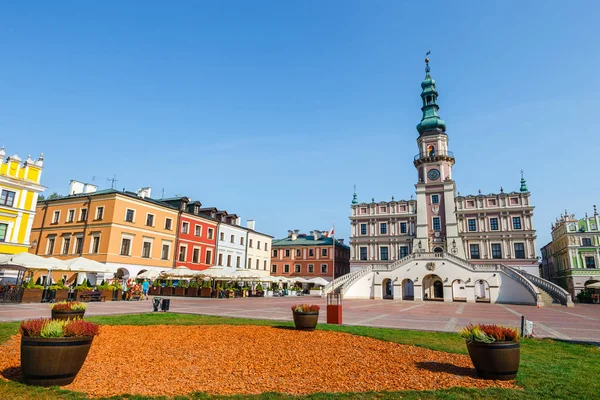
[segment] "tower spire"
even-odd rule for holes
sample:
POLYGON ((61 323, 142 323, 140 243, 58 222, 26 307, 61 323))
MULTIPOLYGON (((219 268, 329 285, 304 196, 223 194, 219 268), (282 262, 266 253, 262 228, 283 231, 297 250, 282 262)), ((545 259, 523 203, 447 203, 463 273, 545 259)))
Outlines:
POLYGON ((358 203, 356 189, 356 185, 354 185, 354 192, 353 196, 352 205, 357 205, 358 203))
POLYGON ((525 171, 521 170, 521 179, 520 183, 521 183, 520 191, 523 192, 527 192, 529 191, 526 185, 526 181, 524 178, 524 172, 525 171))
POLYGON ((437 93, 435 80, 432 79, 430 75, 429 56, 431 52, 427 51, 425 61, 426 65, 425 69, 426 75, 424 81, 421 83, 422 91, 421 95, 423 103, 422 110, 423 114, 421 122, 417 125, 417 129, 420 135, 427 133, 439 134, 440 133, 445 134, 446 126, 444 121, 439 117, 438 112, 439 108, 437 101, 438 93, 437 93))

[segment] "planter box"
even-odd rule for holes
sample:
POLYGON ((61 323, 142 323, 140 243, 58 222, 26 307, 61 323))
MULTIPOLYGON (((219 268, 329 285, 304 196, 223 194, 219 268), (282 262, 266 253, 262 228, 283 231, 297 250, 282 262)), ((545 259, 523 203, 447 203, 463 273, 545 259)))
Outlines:
POLYGON ((22 303, 41 303, 42 299, 43 290, 37 289, 23 289, 21 300, 22 303))
POLYGON ((161 293, 161 287, 157 286, 152 286, 150 287, 149 288, 149 292, 148 290, 149 295, 160 295, 161 293))
POLYGON ((169 287, 162 287, 161 290, 161 295, 166 296, 172 296, 173 294, 173 289, 175 288, 169 287))
POLYGON ((65 301, 68 299, 69 291, 68 289, 57 289, 56 292, 54 299, 55 302, 65 301))
POLYGON ((112 301, 121 301, 122 299, 122 289, 117 290, 113 291, 112 296, 112 301))
POLYGON ((265 296, 267 297, 271 297, 273 296, 273 292, 272 290, 268 290, 264 293, 266 293, 265 296))
POLYGON ((80 338, 36 338, 23 336, 21 339, 21 368, 25 383, 32 385, 51 386, 62 386, 71 383, 74 379, 84 363, 92 343, 94 337, 80 338))
POLYGON ((310 295, 313 296, 321 296, 322 294, 321 290, 310 290, 310 295))
POLYGON ((198 288, 188 288, 187 287, 185 296, 190 297, 197 297, 198 293, 198 288))
POLYGON ((309 312, 305 313, 297 312, 293 312, 293 317, 296 330, 314 331, 318 321, 319 311, 315 312, 309 312))
POLYGON ((511 380, 515 378, 518 371, 520 360, 520 344, 516 342, 495 342, 491 343, 471 342, 466 344, 470 356, 478 376, 485 379, 504 380, 511 380))
POLYGON ((201 288, 200 291, 200 296, 203 297, 210 297, 212 293, 212 289, 210 288, 201 288))
POLYGON ((113 297, 113 290, 104 290, 100 291, 102 292, 101 296, 105 297, 105 301, 112 301, 113 297))
POLYGON ((174 295, 177 296, 184 296, 186 291, 186 288, 181 287, 178 287, 174 288, 174 295))

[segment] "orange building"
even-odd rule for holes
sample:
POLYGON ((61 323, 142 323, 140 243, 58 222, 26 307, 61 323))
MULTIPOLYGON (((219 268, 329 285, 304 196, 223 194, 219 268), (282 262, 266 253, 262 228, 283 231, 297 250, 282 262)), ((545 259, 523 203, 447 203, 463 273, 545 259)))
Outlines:
MULTIPOLYGON (((150 199, 150 188, 141 189, 136 193, 110 189, 97 191, 95 186, 72 181, 69 196, 38 202, 36 213, 31 232, 31 240, 38 243, 30 252, 42 256, 50 256, 62 259, 84 257, 118 268, 117 276, 121 278, 135 277, 139 272, 149 267, 170 268, 174 266, 178 213, 177 209, 159 201, 150 199)), ((58 272, 54 279, 61 279, 58 272)))

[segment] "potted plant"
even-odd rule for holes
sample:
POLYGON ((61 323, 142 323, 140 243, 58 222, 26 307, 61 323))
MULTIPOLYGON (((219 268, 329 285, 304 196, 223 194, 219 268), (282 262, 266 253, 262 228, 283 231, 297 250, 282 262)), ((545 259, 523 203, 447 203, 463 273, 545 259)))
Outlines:
POLYGON ((262 297, 264 295, 263 286, 259 283, 256 287, 256 296, 258 297, 262 297))
POLYGON ((157 278, 149 288, 149 295, 160 295, 161 285, 159 278, 158 280, 157 278))
POLYGON ((167 280, 164 287, 161 288, 161 295, 165 296, 163 295, 169 296, 173 295, 173 283, 171 280, 167 280))
POLYGON ((177 285, 174 290, 174 294, 177 296, 184 296, 186 291, 187 286, 188 286, 186 281, 180 279, 177 285))
POLYGON ((87 307, 85 303, 77 302, 69 302, 63 301, 51 305, 51 315, 52 319, 58 319, 63 320, 79 318, 83 318, 87 307))
POLYGON ((61 279, 60 281, 55 284, 50 286, 49 289, 56 292, 55 293, 53 299, 55 301, 66 301, 68 298, 69 291, 68 287, 64 285, 64 281, 61 279))
POLYGON ((113 295, 114 287, 108 283, 103 280, 100 285, 97 286, 97 290, 102 292, 101 296, 106 297, 104 298, 112 299, 113 295))
POLYGON ((122 299, 122 295, 123 289, 120 283, 116 279, 110 284, 109 285, 109 290, 111 290, 112 291, 109 298, 111 298, 113 302, 114 301, 119 301, 122 299))
POLYGON ((37 284, 31 278, 23 287, 21 298, 21 303, 41 303, 42 299, 43 292, 44 286, 37 284))
POLYGON ((212 293, 211 282, 208 280, 204 281, 203 281, 201 290, 200 291, 200 296, 203 297, 210 297, 212 293))
POLYGON ((199 285, 197 281, 195 280, 191 280, 193 281, 190 281, 185 293, 186 296, 189 297, 196 297, 198 294, 198 287, 199 285))
POLYGON ((322 294, 322 287, 320 287, 314 286, 314 287, 310 289, 310 295, 315 296, 321 296, 322 294))
POLYGON ((470 324, 459 333, 466 341, 467 348, 471 359, 479 377, 487 379, 504 380, 511 380, 515 378, 518 371, 520 359, 520 345, 518 341, 518 333, 517 329, 498 325, 470 324))
POLYGON ((37 319, 21 322, 20 328, 21 338, 21 369, 25 383, 32 385, 51 386, 63 386, 72 382, 81 368, 87 356, 94 337, 99 331, 98 325, 80 319, 68 320, 37 319))
POLYGON ((295 326, 297 330, 314 331, 318 321, 320 306, 312 304, 299 304, 291 306, 293 313, 293 317, 295 326))

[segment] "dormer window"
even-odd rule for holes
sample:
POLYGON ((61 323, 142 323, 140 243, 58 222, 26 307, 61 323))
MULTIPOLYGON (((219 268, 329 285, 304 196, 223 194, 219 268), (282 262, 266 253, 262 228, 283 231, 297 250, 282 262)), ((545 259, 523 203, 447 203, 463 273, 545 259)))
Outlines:
POLYGON ((194 209, 194 214, 197 214, 195 215, 199 214, 199 208, 200 210, 199 206, 195 206, 194 209))

